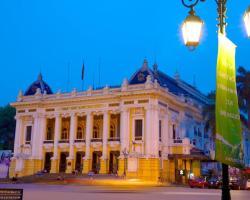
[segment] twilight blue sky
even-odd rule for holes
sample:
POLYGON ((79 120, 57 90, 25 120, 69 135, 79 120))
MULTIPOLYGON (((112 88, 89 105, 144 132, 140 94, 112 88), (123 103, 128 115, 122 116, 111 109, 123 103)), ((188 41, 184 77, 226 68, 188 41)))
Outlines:
MULTIPOLYGON (((95 86, 98 86, 98 66, 100 66, 101 85, 119 85, 125 77, 129 78, 141 65, 145 56, 148 60, 151 67, 156 59, 161 71, 173 76, 178 71, 182 79, 192 84, 195 75, 197 88, 206 93, 215 88, 215 71, 217 51, 216 17, 217 17, 215 0, 208 0, 204 3, 200 3, 196 8, 196 13, 205 21, 205 28, 200 46, 191 53, 183 44, 180 32, 180 26, 189 10, 181 5, 181 0, 44 0, 0 0, 0 66, 1 72, 0 85, 1 89, 0 98, 0 106, 15 101, 19 89, 25 91, 30 84, 37 79, 37 75, 41 71, 45 80, 55 93, 59 88, 63 91, 70 90, 75 87, 81 89, 81 74, 82 60, 85 59, 85 88, 95 82, 95 86), (67 83, 69 70, 69 87, 67 83)), ((242 20, 242 16, 250 3, 248 0, 228 0, 228 18, 227 35, 237 46, 236 66, 242 65, 250 69, 249 49, 250 42, 247 38, 242 20)))

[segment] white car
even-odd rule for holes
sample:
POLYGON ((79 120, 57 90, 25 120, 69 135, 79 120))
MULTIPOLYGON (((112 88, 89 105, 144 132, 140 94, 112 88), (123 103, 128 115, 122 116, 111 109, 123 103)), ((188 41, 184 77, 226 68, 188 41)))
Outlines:
POLYGON ((246 182, 246 189, 250 189, 250 180, 249 178, 246 182))

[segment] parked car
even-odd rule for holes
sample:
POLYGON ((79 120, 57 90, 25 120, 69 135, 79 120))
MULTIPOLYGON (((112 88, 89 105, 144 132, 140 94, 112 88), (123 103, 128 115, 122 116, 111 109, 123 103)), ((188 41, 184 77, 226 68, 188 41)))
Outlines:
POLYGON ((196 178, 194 179, 190 179, 189 178, 188 183, 191 188, 197 187, 198 188, 207 188, 208 186, 208 182, 203 178, 196 178))
POLYGON ((229 185, 230 189, 235 190, 240 190, 241 188, 240 180, 236 177, 230 177, 229 185))
POLYGON ((209 179, 208 182, 208 188, 213 188, 218 189, 222 187, 222 180, 220 178, 216 177, 213 177, 209 179))

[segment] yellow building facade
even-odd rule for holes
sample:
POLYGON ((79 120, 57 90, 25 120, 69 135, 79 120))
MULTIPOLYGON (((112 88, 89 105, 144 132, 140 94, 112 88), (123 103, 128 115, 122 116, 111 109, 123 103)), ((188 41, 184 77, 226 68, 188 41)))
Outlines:
POLYGON ((79 173, 86 174, 90 172, 98 174, 115 174, 132 178, 140 178, 145 180, 177 182, 185 183, 189 175, 200 176, 200 161, 206 158, 203 153, 205 149, 205 139, 204 124, 202 116, 202 107, 207 101, 206 97, 193 87, 180 80, 178 77, 172 78, 159 71, 155 64, 152 70, 144 59, 143 65, 129 80, 125 79, 119 87, 106 87, 99 89, 90 88, 86 91, 78 91, 74 89, 69 93, 53 93, 49 86, 45 83, 40 75, 37 81, 33 83, 25 93, 20 92, 16 102, 11 104, 16 110, 16 130, 14 152, 10 169, 10 176, 28 176, 43 170, 49 173, 79 173))

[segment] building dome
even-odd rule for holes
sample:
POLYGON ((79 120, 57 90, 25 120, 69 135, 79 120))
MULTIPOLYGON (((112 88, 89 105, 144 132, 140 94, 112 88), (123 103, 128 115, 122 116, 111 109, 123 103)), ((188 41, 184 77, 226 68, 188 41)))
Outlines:
POLYGON ((44 81, 43 81, 41 73, 38 75, 38 79, 29 86, 29 87, 26 91, 24 95, 25 96, 34 95, 37 91, 37 89, 40 89, 42 95, 43 94, 53 94, 53 93, 49 85, 44 81))

